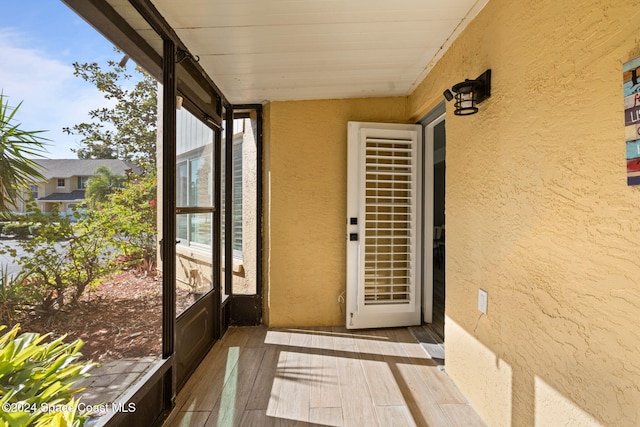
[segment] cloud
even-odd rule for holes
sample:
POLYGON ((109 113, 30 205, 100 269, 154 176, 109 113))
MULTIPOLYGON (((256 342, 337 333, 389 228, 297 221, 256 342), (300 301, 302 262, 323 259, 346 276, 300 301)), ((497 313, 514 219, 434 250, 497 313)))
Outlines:
POLYGON ((7 98, 11 107, 23 102, 17 114, 17 120, 25 130, 49 130, 42 135, 52 140, 48 148, 51 158, 71 158, 76 156, 69 150, 77 147, 78 137, 70 136, 63 133, 62 128, 89 121, 87 112, 92 109, 109 104, 94 86, 73 75, 74 68, 71 64, 52 57, 46 52, 28 46, 34 44, 26 36, 11 29, 0 28, 0 56, 3 60, 3 64, 0 68, 0 89, 7 98))

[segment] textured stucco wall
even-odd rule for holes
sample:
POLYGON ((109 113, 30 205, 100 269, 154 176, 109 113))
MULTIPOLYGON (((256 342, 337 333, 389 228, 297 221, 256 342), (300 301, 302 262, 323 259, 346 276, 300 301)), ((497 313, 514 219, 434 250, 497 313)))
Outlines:
POLYGON ((339 295, 345 290, 346 260, 346 188, 347 166, 347 121, 390 122, 404 122, 406 118, 406 98, 339 100, 286 102, 272 102, 265 110, 265 201, 265 232, 264 258, 265 290, 264 299, 267 324, 271 326, 300 326, 337 325, 345 323, 338 302, 339 295))
POLYGON ((442 90, 465 78, 474 78, 489 67, 493 72, 492 97, 480 105, 480 113, 466 118, 452 115, 453 103, 447 105, 446 227, 447 233, 446 370, 485 420, 492 426, 583 425, 640 426, 640 263, 637 255, 640 239, 640 188, 626 186, 621 63, 640 55, 640 1, 527 1, 491 0, 409 99, 409 112, 415 120, 441 99, 442 90), (488 290, 488 315, 478 320, 477 288, 488 290))

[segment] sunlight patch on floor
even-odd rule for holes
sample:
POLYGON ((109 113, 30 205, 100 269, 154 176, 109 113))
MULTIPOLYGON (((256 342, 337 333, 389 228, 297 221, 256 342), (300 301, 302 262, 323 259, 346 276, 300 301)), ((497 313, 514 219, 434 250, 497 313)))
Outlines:
POLYGON ((218 413, 218 425, 233 425, 235 422, 234 417, 237 392, 238 372, 238 363, 240 352, 240 347, 229 347, 227 354, 227 362, 225 374, 225 385, 222 391, 220 406, 220 410, 218 413))

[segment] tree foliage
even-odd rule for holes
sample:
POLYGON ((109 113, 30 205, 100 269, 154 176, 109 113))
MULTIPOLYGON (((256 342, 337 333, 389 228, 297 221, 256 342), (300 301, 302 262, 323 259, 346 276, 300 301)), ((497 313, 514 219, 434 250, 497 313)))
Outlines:
POLYGON ((43 131, 26 131, 21 128, 21 124, 16 122, 16 114, 22 103, 21 102, 15 107, 10 107, 4 94, 0 91, 0 213, 8 211, 10 207, 17 207, 16 202, 24 200, 24 191, 27 185, 36 180, 47 181, 40 172, 38 164, 29 157, 41 157, 46 152, 45 145, 47 139, 40 136, 43 131))
POLYGON ((146 171, 154 171, 156 162, 157 92, 157 83, 154 78, 138 66, 135 67, 135 73, 128 73, 126 67, 109 60, 105 68, 96 63, 74 63, 74 75, 96 86, 99 91, 103 93, 105 98, 115 104, 89 111, 91 122, 78 124, 63 129, 66 133, 81 136, 80 147, 75 150, 79 158, 89 159, 102 158, 117 158, 133 162, 146 171))

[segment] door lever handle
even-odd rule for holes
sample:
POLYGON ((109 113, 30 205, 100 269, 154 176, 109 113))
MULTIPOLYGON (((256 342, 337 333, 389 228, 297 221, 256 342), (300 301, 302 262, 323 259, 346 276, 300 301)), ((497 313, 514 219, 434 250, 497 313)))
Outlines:
MULTIPOLYGON (((164 253, 163 255, 164 247, 164 239, 160 239, 159 243, 160 251, 160 260, 163 261, 164 261, 164 253)), ((181 241, 181 240, 176 239, 175 243, 176 245, 182 242, 181 241)))

